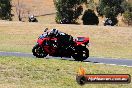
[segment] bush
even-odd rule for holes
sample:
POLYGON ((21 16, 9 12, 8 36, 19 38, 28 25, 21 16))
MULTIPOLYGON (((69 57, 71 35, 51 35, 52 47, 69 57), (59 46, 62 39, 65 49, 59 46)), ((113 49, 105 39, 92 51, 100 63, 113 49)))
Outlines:
POLYGON ((132 12, 128 11, 126 11, 123 15, 123 21, 127 24, 129 25, 127 26, 132 25, 132 12))
POLYGON ((85 25, 98 25, 99 24, 99 20, 97 16, 96 15, 93 10, 88 9, 88 10, 85 11, 83 17, 82 18, 84 26, 85 25))

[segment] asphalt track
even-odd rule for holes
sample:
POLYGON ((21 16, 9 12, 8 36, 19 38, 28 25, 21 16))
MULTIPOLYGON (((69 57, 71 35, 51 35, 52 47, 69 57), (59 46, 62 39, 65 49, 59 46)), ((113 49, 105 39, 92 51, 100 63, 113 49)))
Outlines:
MULTIPOLYGON (((89 62, 99 64, 103 64, 118 65, 123 66, 132 67, 132 58, 131 60, 129 59, 117 59, 107 58, 103 58, 89 57, 88 59, 83 62, 89 62)), ((33 56, 32 53, 28 53, 14 52, 4 52, 0 51, 0 56, 10 56, 25 57, 30 57, 37 58, 33 56)), ((67 58, 53 57, 56 59, 68 60, 73 61, 75 60, 72 58, 67 58)), ((48 56, 47 58, 46 56, 46 59, 54 58, 52 57, 48 56)))

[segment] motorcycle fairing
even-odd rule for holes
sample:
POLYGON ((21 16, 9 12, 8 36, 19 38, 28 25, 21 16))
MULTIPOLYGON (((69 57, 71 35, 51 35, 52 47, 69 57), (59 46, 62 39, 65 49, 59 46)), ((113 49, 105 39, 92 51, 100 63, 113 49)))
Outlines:
POLYGON ((78 45, 83 45, 81 44, 87 45, 89 42, 89 38, 83 37, 77 37, 77 40, 75 41, 77 44, 78 45))

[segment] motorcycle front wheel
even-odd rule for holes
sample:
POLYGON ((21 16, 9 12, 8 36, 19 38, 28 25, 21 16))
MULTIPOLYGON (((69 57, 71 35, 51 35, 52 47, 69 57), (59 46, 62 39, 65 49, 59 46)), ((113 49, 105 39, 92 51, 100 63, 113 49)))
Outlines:
POLYGON ((77 47, 75 50, 74 54, 71 56, 77 61, 82 61, 86 60, 89 56, 89 50, 85 47, 77 47))
POLYGON ((33 55, 37 57, 38 58, 43 58, 47 56, 48 54, 44 52, 44 51, 41 46, 40 47, 37 43, 33 48, 32 51, 33 55))

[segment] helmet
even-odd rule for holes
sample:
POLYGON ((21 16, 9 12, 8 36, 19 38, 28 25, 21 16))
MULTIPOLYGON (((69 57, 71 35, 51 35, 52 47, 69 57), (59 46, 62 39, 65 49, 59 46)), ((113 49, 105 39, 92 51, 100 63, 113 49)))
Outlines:
POLYGON ((34 18, 34 15, 31 15, 30 17, 31 19, 34 18))
POLYGON ((56 29, 52 29, 49 33, 49 35, 57 35, 58 34, 58 30, 56 29))

